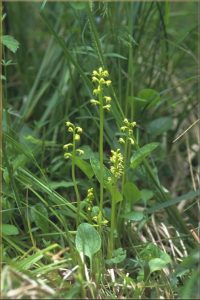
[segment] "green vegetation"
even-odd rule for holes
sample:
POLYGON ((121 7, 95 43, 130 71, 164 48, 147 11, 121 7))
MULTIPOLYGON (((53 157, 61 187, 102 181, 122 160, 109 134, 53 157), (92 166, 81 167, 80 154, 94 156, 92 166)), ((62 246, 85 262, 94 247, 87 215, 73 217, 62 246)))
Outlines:
POLYGON ((4 3, 2 15, 3 29, 2 42, 3 124, 3 159, 2 174, 3 178, 2 217, 2 294, 5 299, 115 299, 119 298, 140 299, 199 299, 199 252, 198 221, 200 210, 198 198, 200 192, 198 168, 199 136, 197 54, 197 2, 174 3, 170 1, 158 2, 53 2, 43 1, 43 3, 16 2, 4 3))

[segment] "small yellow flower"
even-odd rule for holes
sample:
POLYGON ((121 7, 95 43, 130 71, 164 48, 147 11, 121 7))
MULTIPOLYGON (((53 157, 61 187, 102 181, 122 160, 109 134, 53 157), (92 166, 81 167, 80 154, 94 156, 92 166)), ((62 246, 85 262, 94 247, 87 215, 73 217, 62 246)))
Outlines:
POLYGON ((101 66, 98 70, 99 72, 99 74, 101 74, 103 70, 101 66))
POLYGON ((104 77, 108 77, 109 75, 108 71, 106 70, 102 72, 102 74, 104 77))
POLYGON ((125 140, 123 138, 119 138, 119 143, 124 144, 125 144, 125 140))
POLYGON ((67 159, 71 158, 72 156, 72 154, 70 153, 64 153, 64 158, 67 159))
POLYGON ((74 125, 70 122, 68 121, 65 123, 67 127, 72 126, 73 128, 74 125))
POLYGON ((124 126, 123 126, 119 129, 122 129, 120 130, 124 132, 128 127, 124 126))
POLYGON ((97 77, 93 76, 92 79, 93 82, 99 82, 99 79, 97 77))
POLYGON ((92 74, 94 75, 92 76, 98 76, 98 73, 95 69, 92 74))
POLYGON ((106 103, 110 103, 112 99, 110 99, 112 98, 108 96, 104 96, 104 100, 105 98, 106 103))
POLYGON ((108 104, 104 106, 103 107, 103 108, 109 111, 111 107, 111 106, 112 105, 108 104))
POLYGON ((96 88, 98 89, 94 89, 93 92, 94 95, 99 95, 101 93, 101 89, 100 85, 96 88))
POLYGON ((134 141, 133 138, 129 137, 128 139, 132 145, 134 145, 134 141))
POLYGON ((101 78, 99 81, 100 84, 105 84, 106 80, 105 82, 104 78, 101 78))
POLYGON ((128 133, 130 136, 133 132, 133 130, 131 129, 130 130, 129 128, 128 133))
POLYGON ((100 102, 98 100, 92 99, 90 101, 91 104, 96 105, 100 105, 100 102))
POLYGON ((84 153, 85 152, 81 149, 76 149, 76 151, 79 155, 83 155, 84 153))
POLYGON ((73 146, 73 144, 71 143, 67 143, 69 144, 65 144, 63 147, 64 150, 68 150, 68 148, 73 146))
POLYGON ((111 80, 107 80, 106 82, 105 80, 105 84, 108 86, 110 86, 112 82, 111 80))

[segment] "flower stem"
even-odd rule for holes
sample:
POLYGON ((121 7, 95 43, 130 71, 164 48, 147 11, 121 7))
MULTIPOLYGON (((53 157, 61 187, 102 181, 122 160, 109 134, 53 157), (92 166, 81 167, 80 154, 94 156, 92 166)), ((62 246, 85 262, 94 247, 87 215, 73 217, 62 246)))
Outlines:
POLYGON ((75 160, 76 152, 75 137, 75 133, 73 133, 73 142, 72 159, 72 180, 74 185, 75 195, 76 193, 77 205, 77 217, 76 222, 78 227, 79 223, 80 211, 80 204, 81 203, 80 199, 80 195, 78 189, 77 182, 76 184, 75 171, 75 160))
MULTIPOLYGON (((124 188, 126 177, 126 168, 127 162, 128 146, 128 140, 127 136, 125 140, 124 155, 124 166, 125 170, 122 176, 122 184, 121 188, 122 196, 124 196, 124 188)), ((123 205, 124 205, 124 201, 122 200, 119 205, 118 212, 118 220, 121 214, 121 210, 123 205)), ((120 225, 120 222, 119 223, 120 225)))
MULTIPOLYGON (((126 170, 127 159, 128 151, 128 138, 126 137, 125 141, 124 156, 124 166, 126 170)), ((122 182, 122 195, 124 191, 124 186, 126 178, 126 172, 123 173, 122 182)))
POLYGON ((102 221, 103 211, 103 198, 104 194, 103 185, 103 140, 104 122, 104 115, 103 102, 103 98, 102 91, 99 96, 100 106, 100 125, 99 142, 99 150, 100 168, 100 221, 102 221))
POLYGON ((115 237, 114 237, 116 226, 115 227, 116 220, 115 215, 116 217, 116 187, 117 181, 115 181, 113 185, 112 201, 111 204, 111 219, 110 236, 110 243, 108 257, 111 258, 112 256, 113 251, 115 247, 115 237))

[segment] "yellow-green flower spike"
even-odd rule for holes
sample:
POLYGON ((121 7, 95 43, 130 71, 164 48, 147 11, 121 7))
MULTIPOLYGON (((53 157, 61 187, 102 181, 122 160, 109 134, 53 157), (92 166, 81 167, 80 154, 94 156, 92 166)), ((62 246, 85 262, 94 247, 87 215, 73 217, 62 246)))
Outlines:
MULTIPOLYGON (((132 145, 134 144, 133 133, 133 129, 136 125, 136 122, 129 122, 127 118, 126 117, 123 121, 123 126, 120 127, 122 128, 120 128, 122 132, 125 132, 126 136, 128 139, 128 140, 131 144, 132 145)), ((119 142, 123 143, 122 140, 119 139, 119 142)))
POLYGON ((104 99, 100 102, 99 100, 93 99, 90 100, 90 103, 94 105, 102 105, 103 109, 107 110, 109 111, 111 107, 110 105, 111 99, 112 101, 111 97, 107 96, 103 96, 103 88, 105 85, 108 86, 111 84, 111 80, 105 80, 105 78, 109 76, 109 74, 107 70, 103 70, 103 69, 101 66, 98 70, 94 70, 92 74, 92 81, 96 86, 93 91, 93 94, 98 97, 98 95, 100 100, 100 95, 104 97, 102 98, 104 99))
POLYGON ((89 188, 91 189, 88 189, 87 193, 87 197, 88 201, 92 201, 94 198, 94 193, 93 188, 89 188))
POLYGON ((116 179, 119 179, 123 174, 124 167, 123 162, 123 156, 120 151, 120 149, 115 150, 117 151, 111 150, 111 154, 110 161, 111 165, 110 170, 113 175, 116 179))

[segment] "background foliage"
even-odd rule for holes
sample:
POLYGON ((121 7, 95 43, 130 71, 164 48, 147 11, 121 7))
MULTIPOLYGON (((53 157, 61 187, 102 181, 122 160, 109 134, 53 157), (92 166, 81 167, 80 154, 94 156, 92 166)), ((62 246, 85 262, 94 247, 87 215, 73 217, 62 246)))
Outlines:
MULTIPOLYGON (((47 279, 47 283, 55 291, 58 282, 63 281, 56 292, 63 297, 76 297, 83 294, 80 287, 83 281, 76 279, 74 287, 70 287, 57 270, 64 267, 72 268, 75 259, 69 251, 59 260, 51 260, 52 256, 60 250, 67 247, 74 247, 74 237, 76 209, 74 205, 74 192, 70 169, 70 162, 64 160, 62 147, 67 141, 65 122, 69 120, 78 124, 85 129, 80 143, 85 150, 85 167, 79 162, 77 173, 77 179, 82 198, 86 197, 86 191, 93 184, 98 192, 93 170, 88 160, 91 155, 91 148, 94 152, 98 150, 98 114, 89 102, 92 95, 91 72, 103 64, 109 71, 114 86, 110 91, 113 98, 112 113, 106 115, 104 137, 105 161, 110 156, 110 149, 118 147, 119 128, 124 116, 138 123, 135 134, 139 147, 148 146, 128 174, 130 181, 135 185, 127 187, 126 197, 130 198, 136 208, 136 214, 130 217, 131 223, 124 233, 123 244, 127 251, 127 269, 135 285, 140 281, 141 272, 138 264, 145 264, 145 253, 154 253, 151 247, 145 252, 146 245, 156 244, 172 257, 173 267, 167 276, 161 271, 158 283, 148 282, 144 291, 135 286, 133 295, 126 287, 125 292, 120 290, 121 295, 151 298, 163 295, 170 297, 198 297, 198 285, 196 279, 199 274, 195 267, 198 263, 197 240, 193 237, 189 230, 196 230, 198 225, 199 205, 197 197, 199 193, 198 158, 199 148, 197 49, 198 32, 197 27, 197 2, 166 2, 96 2, 92 4, 66 2, 54 3, 5 3, 3 13, 7 13, 3 22, 5 35, 9 35, 16 39, 14 45, 4 37, 3 60, 4 105, 3 118, 4 142, 3 148, 4 156, 3 177, 4 181, 3 198, 3 230, 4 236, 3 263, 12 267, 9 271, 4 268, 4 275, 7 271, 13 279, 13 291, 21 273, 14 273, 27 270, 26 275, 35 280, 37 275, 47 279), (151 151, 151 143, 158 143, 158 147, 151 151), (132 187, 135 200, 128 194, 132 187), (194 124, 183 136, 176 140, 181 134, 194 124), (166 276, 168 281, 161 288, 166 276), (156 228, 161 231, 162 235, 157 234, 156 228), (134 261, 139 254, 141 260, 134 261), (148 163, 143 162, 145 157, 148 163)), ((104 286, 99 297, 118 295, 116 291, 104 286)), ((48 287, 41 287, 38 282, 38 293, 47 293, 48 287)), ((122 279, 125 274, 118 270, 117 276, 122 279)), ((9 283, 4 284, 5 294, 8 293, 9 283)), ((157 253, 153 259, 160 258, 161 253, 157 253)), ((49 290, 50 295, 54 298, 54 292, 49 290)), ((130 156, 137 154, 135 149, 130 156)))

